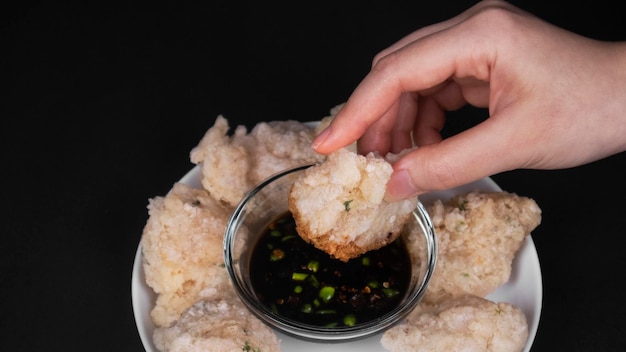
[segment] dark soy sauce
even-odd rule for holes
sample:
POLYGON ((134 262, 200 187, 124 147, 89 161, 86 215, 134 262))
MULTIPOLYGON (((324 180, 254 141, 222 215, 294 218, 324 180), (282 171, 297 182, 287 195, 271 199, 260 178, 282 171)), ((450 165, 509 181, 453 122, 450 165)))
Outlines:
POLYGON ((299 322, 316 326, 331 327, 352 326, 374 320, 395 308, 405 295, 411 277, 411 260, 404 241, 400 238, 388 245, 345 262, 336 259, 303 240, 296 232, 294 219, 290 213, 285 213, 268 226, 255 246, 250 263, 250 276, 256 294, 262 303, 277 315, 299 322))

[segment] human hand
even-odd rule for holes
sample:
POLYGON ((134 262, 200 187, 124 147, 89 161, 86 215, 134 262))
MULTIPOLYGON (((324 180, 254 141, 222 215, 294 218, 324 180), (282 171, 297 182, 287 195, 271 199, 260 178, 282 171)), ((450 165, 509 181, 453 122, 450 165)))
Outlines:
POLYGON ((375 56, 370 73, 366 76, 328 127, 312 143, 317 152, 327 154, 357 140, 360 154, 373 151, 397 153, 414 145, 419 146, 394 164, 394 173, 387 186, 387 200, 399 200, 430 191, 450 188, 501 172, 520 168, 553 169, 577 166, 626 150, 626 43, 609 43, 583 37, 550 24, 505 2, 497 1, 483 1, 454 18, 415 31, 375 56), (452 137, 442 139, 440 132, 445 122, 445 112, 457 109, 467 104, 489 109, 489 117, 484 121, 452 137))

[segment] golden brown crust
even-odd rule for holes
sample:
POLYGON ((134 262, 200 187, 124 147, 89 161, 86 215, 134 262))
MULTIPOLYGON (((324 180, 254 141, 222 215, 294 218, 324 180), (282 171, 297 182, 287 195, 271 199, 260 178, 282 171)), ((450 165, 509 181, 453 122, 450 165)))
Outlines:
POLYGON ((379 249, 396 240, 400 235, 402 231, 402 226, 397 229, 393 229, 384 236, 378 237, 376 241, 368 242, 364 245, 360 245, 354 242, 350 242, 340 243, 333 240, 332 235, 328 233, 316 237, 306 228, 296 226, 296 229, 302 239, 312 244, 317 248, 329 254, 335 258, 345 262, 360 255, 369 251, 379 249), (314 237, 316 241, 312 241, 314 237))

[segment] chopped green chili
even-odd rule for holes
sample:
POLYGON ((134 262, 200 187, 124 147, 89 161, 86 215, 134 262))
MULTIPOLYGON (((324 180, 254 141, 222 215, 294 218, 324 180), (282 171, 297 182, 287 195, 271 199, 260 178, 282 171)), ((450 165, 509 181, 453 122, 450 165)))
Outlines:
POLYGON ((330 286, 324 286, 326 287, 322 287, 319 292, 319 296, 324 302, 328 302, 334 297, 335 293, 335 288, 330 286))
POLYGON ((301 273, 295 272, 293 273, 292 274, 292 280, 297 281, 303 281, 309 277, 309 274, 305 273, 301 273))
POLYGON ((349 314, 345 316, 343 320, 344 325, 349 326, 354 326, 356 323, 356 316, 353 314, 349 314))
POLYGON ((367 286, 372 289, 377 289, 379 287, 379 283, 376 281, 370 281, 367 286))
POLYGON ((319 267, 319 262, 315 260, 312 260, 307 263, 307 269, 315 273, 316 272, 318 271, 319 267))
POLYGON ((304 305, 303 303, 302 309, 301 311, 305 313, 309 313, 313 312, 313 308, 311 304, 307 303, 305 303, 304 305))
MULTIPOLYGON (((263 304, 274 314, 290 319, 317 326, 353 326, 374 320, 394 309, 405 294, 411 276, 411 267, 410 258, 404 241, 400 240, 391 245, 372 251, 358 258, 345 262, 334 259, 301 238, 295 229, 295 223, 291 214, 287 213, 268 225, 255 247, 249 261, 250 275, 254 289, 263 304)), ((346 210, 350 209, 351 201, 345 201, 346 210)))
POLYGON ((385 295, 385 296, 389 298, 397 296, 399 293, 399 291, 394 289, 386 288, 385 288, 381 290, 385 295))

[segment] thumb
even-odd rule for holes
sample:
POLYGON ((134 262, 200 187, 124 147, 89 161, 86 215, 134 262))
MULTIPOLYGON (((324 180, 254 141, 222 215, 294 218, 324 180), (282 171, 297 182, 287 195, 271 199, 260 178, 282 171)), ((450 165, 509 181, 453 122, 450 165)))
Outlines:
POLYGON ((387 191, 385 197, 386 201, 396 201, 416 196, 430 191, 450 189, 503 171, 519 167, 528 149, 527 147, 515 147, 522 142, 518 139, 511 138, 512 134, 500 128, 513 129, 491 119, 487 119, 479 125, 434 144, 419 147, 405 155, 393 164, 394 171, 387 185, 387 191))

